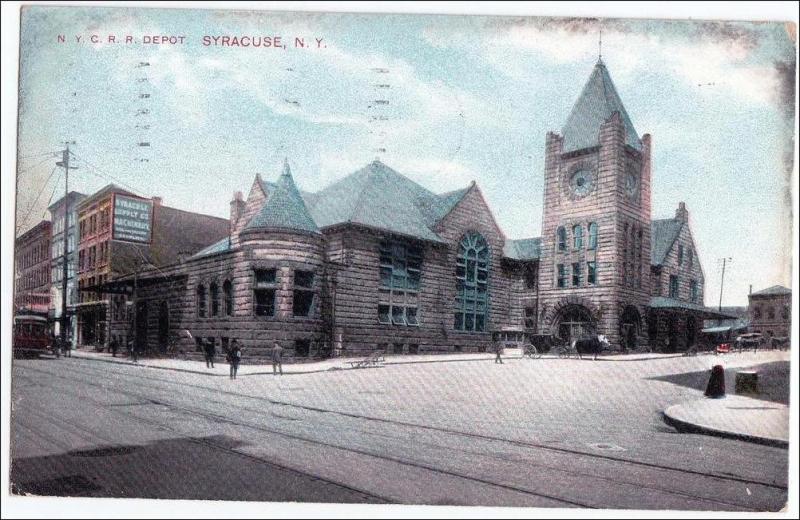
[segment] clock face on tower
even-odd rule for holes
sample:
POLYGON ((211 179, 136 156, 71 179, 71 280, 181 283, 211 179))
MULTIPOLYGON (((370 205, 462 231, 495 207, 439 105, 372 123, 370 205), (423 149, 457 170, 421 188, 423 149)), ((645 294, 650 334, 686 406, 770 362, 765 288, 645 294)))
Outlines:
POLYGON ((635 198, 638 192, 639 184, 639 179, 635 169, 631 167, 627 171, 625 175, 625 181, 624 185, 627 196, 631 198, 635 198))
POLYGON ((593 190, 595 181, 593 173, 589 170, 585 168, 581 168, 572 173, 569 180, 569 187, 574 196, 579 197, 583 197, 589 194, 593 190))

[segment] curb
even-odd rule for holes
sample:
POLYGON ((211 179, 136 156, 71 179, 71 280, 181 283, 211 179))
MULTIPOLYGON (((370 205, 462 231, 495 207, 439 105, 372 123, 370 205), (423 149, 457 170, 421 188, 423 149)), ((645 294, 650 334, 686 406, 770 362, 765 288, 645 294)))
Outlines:
POLYGON ((667 413, 670 407, 661 412, 665 422, 677 430, 682 433, 693 433, 702 434, 745 441, 751 443, 787 449, 789 446, 789 442, 784 440, 732 432, 692 423, 673 417, 667 413))

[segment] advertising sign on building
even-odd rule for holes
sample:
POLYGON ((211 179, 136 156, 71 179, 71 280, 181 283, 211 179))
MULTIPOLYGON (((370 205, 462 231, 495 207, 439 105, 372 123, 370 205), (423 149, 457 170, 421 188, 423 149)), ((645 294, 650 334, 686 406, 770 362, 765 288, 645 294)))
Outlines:
POLYGON ((120 195, 116 195, 114 199, 113 236, 114 240, 149 243, 151 239, 152 201, 138 198, 120 195))

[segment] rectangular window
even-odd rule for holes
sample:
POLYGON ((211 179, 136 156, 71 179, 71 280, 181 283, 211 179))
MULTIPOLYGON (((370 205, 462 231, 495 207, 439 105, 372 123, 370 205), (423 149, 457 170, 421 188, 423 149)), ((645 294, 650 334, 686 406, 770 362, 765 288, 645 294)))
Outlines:
POLYGON ((669 298, 678 298, 678 277, 675 275, 670 275, 669 280, 669 298))
POLYGON ((690 249, 688 249, 688 265, 689 269, 692 269, 693 265, 693 259, 694 253, 693 255, 693 251, 690 247, 690 249))
POLYGON ((566 266, 563 264, 557 264, 557 287, 562 288, 566 287, 566 266))
POLYGON ((678 264, 680 267, 683 263, 684 253, 684 249, 683 245, 679 245, 678 248, 678 264))
POLYGON ((293 315, 302 317, 309 316, 311 313, 314 296, 313 284, 314 280, 314 273, 311 271, 295 270, 294 275, 293 306, 293 315))
POLYGON ((534 290, 536 287, 538 273, 536 268, 531 264, 527 264, 524 269, 524 276, 525 288, 529 290, 534 290))
POLYGON ((595 285, 597 284, 596 261, 587 262, 587 280, 588 284, 595 285))
POLYGON ((572 263, 572 284, 575 288, 581 285, 582 272, 581 271, 581 263, 572 263))
POLYGON ((255 278, 254 290, 255 312, 256 316, 273 316, 275 309, 275 295, 276 293, 275 286, 277 279, 277 273, 276 269, 256 269, 254 274, 255 278))
POLYGON ((295 357, 308 357, 310 353, 310 340, 306 339, 297 339, 294 346, 295 352, 295 357))
POLYGON ((255 312, 257 316, 274 316, 275 289, 254 289, 255 301, 255 312))
POLYGON ((379 249, 380 300, 378 310, 379 323, 401 325, 418 325, 417 316, 417 292, 420 288, 422 261, 422 249, 417 245, 403 242, 386 240, 381 242, 379 249))
POLYGON ((691 302, 696 303, 697 303, 698 297, 699 296, 698 291, 698 284, 696 280, 691 280, 690 283, 690 288, 691 302))
POLYGON ((524 318, 525 329, 534 329, 535 321, 535 307, 525 307, 524 312, 525 320, 524 318))

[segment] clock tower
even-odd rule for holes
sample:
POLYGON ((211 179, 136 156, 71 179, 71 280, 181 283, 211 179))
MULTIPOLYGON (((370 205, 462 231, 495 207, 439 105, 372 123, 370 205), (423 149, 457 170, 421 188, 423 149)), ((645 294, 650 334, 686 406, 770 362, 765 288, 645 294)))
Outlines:
POLYGON ((649 134, 640 139, 625 109, 604 63, 599 59, 560 133, 547 133, 540 273, 540 321, 542 332, 555 334, 566 340, 594 333, 607 335, 613 348, 631 347, 647 342, 645 321, 650 295, 650 154, 651 142, 649 134))

